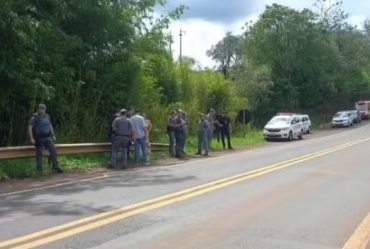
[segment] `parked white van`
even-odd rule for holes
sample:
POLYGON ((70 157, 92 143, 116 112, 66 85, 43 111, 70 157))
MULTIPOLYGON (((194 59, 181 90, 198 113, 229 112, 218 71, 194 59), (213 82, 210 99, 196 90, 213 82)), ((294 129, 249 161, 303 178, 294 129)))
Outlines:
POLYGON ((263 132, 265 140, 268 141, 274 139, 281 139, 291 141, 295 138, 302 139, 304 134, 302 120, 300 116, 292 114, 293 115, 278 115, 272 118, 266 125, 263 132))
POLYGON ((308 135, 311 131, 311 121, 309 115, 303 114, 302 117, 303 130, 305 134, 306 132, 308 135))

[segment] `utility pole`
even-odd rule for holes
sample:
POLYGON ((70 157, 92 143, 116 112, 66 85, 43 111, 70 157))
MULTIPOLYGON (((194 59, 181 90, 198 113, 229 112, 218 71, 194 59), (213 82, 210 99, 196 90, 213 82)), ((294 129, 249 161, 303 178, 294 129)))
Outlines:
POLYGON ((169 49, 172 56, 172 34, 170 30, 169 39, 169 49))
POLYGON ((180 34, 179 32, 180 40, 180 53, 179 58, 181 64, 182 58, 182 38, 184 34, 185 36, 185 31, 184 31, 180 29, 180 34))

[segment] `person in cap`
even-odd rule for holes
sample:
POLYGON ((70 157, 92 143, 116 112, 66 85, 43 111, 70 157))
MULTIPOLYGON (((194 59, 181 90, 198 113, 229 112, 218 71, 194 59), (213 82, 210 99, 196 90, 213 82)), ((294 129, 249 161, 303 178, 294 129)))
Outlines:
POLYGON ((113 133, 112 125, 115 119, 121 115, 121 109, 117 108, 116 108, 113 114, 113 115, 110 116, 108 120, 108 125, 109 129, 108 136, 108 140, 110 141, 111 145, 111 149, 110 151, 108 163, 110 164, 111 162, 111 158, 112 148, 113 140, 115 136, 114 131, 113 133))
POLYGON ((183 118, 183 114, 181 109, 179 109, 177 113, 177 115, 174 119, 174 127, 175 145, 175 157, 178 158, 182 158, 184 157, 183 150, 184 143, 183 126, 185 122, 184 122, 183 118))
POLYGON ((173 157, 174 155, 175 157, 174 147, 175 149, 175 119, 177 114, 176 111, 172 111, 170 115, 167 118, 167 133, 169 141, 169 155, 173 157))
POLYGON ((127 152, 128 142, 133 135, 134 137, 133 131, 133 127, 131 121, 127 117, 127 111, 123 108, 120 113, 121 115, 115 119, 113 123, 112 124, 112 129, 114 133, 114 136, 112 144, 112 148, 111 165, 112 167, 116 167, 117 161, 117 155, 119 150, 122 149, 122 169, 128 168, 127 167, 127 152))
POLYGON ((210 125, 207 119, 205 114, 202 113, 199 115, 200 119, 198 126, 198 153, 197 151, 196 155, 202 155, 202 150, 204 147, 204 152, 203 156, 208 156, 209 149, 208 146, 208 134, 210 127, 210 125))
POLYGON ((59 166, 58 158, 56 149, 53 140, 56 140, 55 134, 51 123, 50 116, 46 112, 46 105, 42 103, 38 105, 38 111, 31 116, 28 126, 28 133, 30 138, 30 142, 35 145, 36 151, 36 166, 38 171, 42 172, 43 168, 43 152, 44 148, 48 150, 50 156, 49 157, 51 161, 53 171, 58 173, 62 173, 63 171, 59 166))
POLYGON ((226 149, 225 142, 225 138, 226 136, 227 140, 228 149, 233 149, 231 145, 230 137, 231 133, 231 120, 228 115, 227 111, 223 111, 223 113, 222 114, 218 120, 218 124, 220 128, 220 133, 223 146, 224 149, 226 149))
POLYGON ((211 145, 213 137, 215 124, 218 121, 215 121, 215 113, 214 109, 210 109, 210 111, 207 115, 206 118, 210 125, 210 127, 208 131, 208 148, 211 149, 212 149, 211 145))

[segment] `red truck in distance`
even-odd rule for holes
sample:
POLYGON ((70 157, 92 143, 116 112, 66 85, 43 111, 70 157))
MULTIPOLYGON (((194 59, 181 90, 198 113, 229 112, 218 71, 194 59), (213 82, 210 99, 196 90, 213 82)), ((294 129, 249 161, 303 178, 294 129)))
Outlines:
POLYGON ((360 101, 356 102, 356 108, 360 113, 362 119, 365 120, 369 120, 370 114, 370 101, 366 100, 367 101, 360 101))

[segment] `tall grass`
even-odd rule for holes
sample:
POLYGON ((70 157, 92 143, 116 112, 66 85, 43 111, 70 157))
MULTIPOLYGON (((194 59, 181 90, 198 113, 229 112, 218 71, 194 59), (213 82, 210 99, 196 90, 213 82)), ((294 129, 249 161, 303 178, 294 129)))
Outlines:
MULTIPOLYGON (((167 143, 166 126, 166 118, 172 110, 182 109, 186 111, 190 120, 189 133, 190 137, 186 149, 190 152, 195 152, 197 143, 196 138, 199 112, 207 112, 212 108, 219 112, 227 109, 233 121, 240 109, 246 108, 247 100, 241 97, 237 88, 219 73, 212 71, 192 71, 189 64, 184 63, 180 64, 163 62, 164 68, 158 70, 158 60, 154 57, 141 65, 141 71, 136 78, 130 78, 132 87, 120 89, 112 88, 109 82, 116 79, 121 80, 125 76, 117 66, 117 75, 107 75, 106 81, 94 81, 83 83, 77 82, 66 82, 54 85, 51 90, 41 88, 33 94, 29 102, 25 103, 17 102, 5 112, 12 117, 11 130, 6 136, 11 136, 4 145, 22 145, 27 144, 27 122, 32 111, 39 100, 43 100, 47 106, 47 111, 52 118, 52 122, 55 128, 58 143, 106 142, 109 125, 107 121, 112 112, 113 107, 126 108, 131 106, 141 109, 153 123, 153 128, 150 141, 167 143)), ((33 159, 23 159, 21 160, 0 161, 0 178, 29 177, 34 175, 35 163, 33 159)), ((107 160, 107 155, 92 155, 66 156, 60 157, 61 165, 69 169, 87 168, 105 164, 107 160)), ((233 125, 234 143, 242 145, 262 140, 258 134, 249 125, 244 127, 233 125), (242 139, 243 133, 248 134, 242 139)))
MULTIPOLYGON (((107 165, 108 153, 98 153, 96 154, 68 155, 59 157, 59 161, 62 168, 68 171, 74 171, 85 170, 107 165)), ((25 178, 38 176, 36 169, 35 159, 33 158, 24 159, 4 160, 0 161, 0 180, 15 178, 25 178)), ((238 137, 231 137, 232 145, 236 147, 263 142, 262 132, 252 130, 247 133, 245 137, 240 136, 238 137)), ((197 146, 198 142, 196 137, 192 136, 187 141, 185 151, 189 154, 197 153, 197 146)), ((163 159, 169 156, 164 152, 153 152, 151 156, 151 160, 163 159)), ((212 147, 216 149, 221 149, 222 147, 221 141, 217 142, 216 137, 212 143, 212 147)), ((167 143, 168 138, 164 134, 158 137, 157 142, 167 143)), ((51 173, 50 167, 47 167, 48 163, 47 159, 45 157, 44 162, 45 174, 51 173)))

